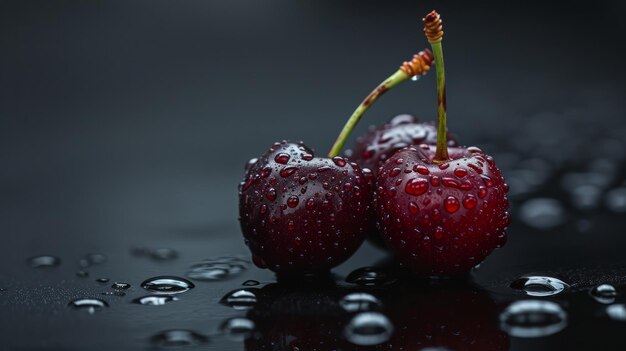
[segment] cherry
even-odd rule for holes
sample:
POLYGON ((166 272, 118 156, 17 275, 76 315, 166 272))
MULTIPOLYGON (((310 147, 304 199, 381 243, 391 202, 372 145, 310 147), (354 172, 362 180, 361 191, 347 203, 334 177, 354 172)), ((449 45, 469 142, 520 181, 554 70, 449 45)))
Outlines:
POLYGON ((438 107, 437 146, 423 145, 418 148, 410 147, 399 151, 386 161, 379 171, 376 181, 377 186, 376 197, 379 227, 386 242, 393 250, 401 262, 421 274, 451 275, 463 273, 479 263, 495 249, 503 245, 506 240, 506 229, 510 222, 509 205, 506 195, 508 188, 493 158, 474 147, 448 149, 447 141, 445 79, 442 48, 441 44, 443 33, 439 14, 433 11, 423 19, 425 26, 424 30, 433 50, 436 64, 438 107))
POLYGON ((274 145, 249 167, 239 192, 240 225, 247 244, 252 252, 254 264, 262 268, 267 268, 280 273, 299 273, 325 271, 340 264, 352 255, 361 244, 373 218, 371 211, 372 196, 367 182, 359 167, 342 157, 326 158, 315 157, 314 152, 303 144, 283 141, 274 145))
MULTIPOLYGON (((367 133, 356 140, 356 145, 352 152, 352 159, 363 168, 371 169, 375 175, 381 165, 397 151, 408 146, 424 144, 435 145, 437 140, 437 128, 433 122, 418 122, 417 118, 411 115, 403 114, 393 118, 387 123, 377 128, 371 126, 367 133)), ((448 132, 447 139, 448 146, 457 146, 458 144, 456 137, 448 132)))

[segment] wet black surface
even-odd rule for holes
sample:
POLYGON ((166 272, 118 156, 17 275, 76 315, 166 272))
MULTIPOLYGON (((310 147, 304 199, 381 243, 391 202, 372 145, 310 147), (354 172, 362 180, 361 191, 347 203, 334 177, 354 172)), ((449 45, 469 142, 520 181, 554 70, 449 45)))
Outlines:
MULTIPOLYGON (((620 304, 626 303, 626 190, 626 131, 624 94, 623 7, 607 3, 577 4, 562 8, 541 7, 539 15, 531 14, 535 3, 438 7, 446 22, 449 127, 467 144, 475 144, 494 156, 511 186, 513 220, 508 242, 462 281, 421 281, 396 268, 385 252, 367 243, 330 277, 309 282, 277 281, 273 274, 250 266, 237 221, 236 190, 246 160, 259 154, 278 138, 301 139, 321 152, 329 147, 348 113, 375 84, 426 43, 418 32, 418 19, 433 7, 405 2, 348 1, 340 3, 236 2, 220 5, 207 2, 146 2, 91 4, 63 1, 39 3, 19 1, 0 4, 0 122, 0 350, 158 349, 180 344, 206 350, 417 350, 430 347, 454 350, 624 349, 624 321, 619 321, 620 304), (156 306, 134 302, 153 293, 141 287, 145 280, 162 276, 187 278, 195 287, 166 299, 149 299, 156 306), (500 319, 512 302, 524 299, 555 302, 563 313, 528 319, 500 319), (526 273, 559 278, 570 287, 556 294, 544 287, 528 289, 547 296, 529 296, 509 284, 526 273), (375 314, 369 338, 354 338, 354 319, 363 306, 375 314), (381 279, 343 280, 355 269, 374 265, 385 271, 381 279), (380 303, 362 303, 347 312, 341 298, 351 293, 369 293, 380 303), (599 301, 588 293, 597 284, 614 284, 618 296, 599 301), (223 303, 223 296, 238 289, 250 290, 256 299, 239 300, 223 303), (487 22, 501 26, 501 32, 486 33, 487 22), (378 346, 354 346, 361 340, 381 342, 378 346), (128 289, 113 289, 115 283, 131 284, 128 289)), ((406 84, 383 98, 365 118, 368 123, 381 123, 398 113, 412 112, 428 120, 436 112, 433 74, 414 84, 406 84)))

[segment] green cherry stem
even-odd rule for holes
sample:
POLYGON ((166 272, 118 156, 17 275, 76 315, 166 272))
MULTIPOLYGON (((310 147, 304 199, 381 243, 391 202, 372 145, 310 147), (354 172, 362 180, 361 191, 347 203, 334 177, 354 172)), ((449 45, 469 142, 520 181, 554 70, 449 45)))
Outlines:
POLYGON ((443 32, 441 19, 439 14, 434 10, 423 18, 425 35, 431 45, 435 61, 436 68, 438 109, 437 110, 437 139, 435 155, 433 159, 434 163, 442 163, 446 162, 450 159, 448 154, 447 143, 446 108, 446 91, 445 74, 442 45, 443 32))
POLYGON ((433 60, 433 54, 427 49, 413 56, 411 61, 404 62, 400 68, 394 73, 377 86, 374 90, 370 92, 352 114, 344 126, 327 156, 332 157, 338 156, 349 136, 363 115, 376 100, 386 92, 401 83, 415 76, 419 76, 425 74, 431 67, 433 60))

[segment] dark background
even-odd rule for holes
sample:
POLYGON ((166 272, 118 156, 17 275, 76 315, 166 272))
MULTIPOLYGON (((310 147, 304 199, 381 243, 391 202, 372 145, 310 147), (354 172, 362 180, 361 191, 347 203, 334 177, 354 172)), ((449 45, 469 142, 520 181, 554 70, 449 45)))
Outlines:
MULTIPOLYGON (((95 316, 77 315, 65 307, 70 298, 102 292, 93 280, 101 276, 133 284, 129 297, 141 295, 140 281, 158 274, 183 275, 190 264, 210 256, 246 253, 237 225, 237 185, 243 175, 243 164, 280 139, 302 140, 320 152, 327 152, 349 114, 369 91, 427 43, 421 32, 421 17, 435 7, 444 18, 449 127, 466 144, 476 144, 502 161, 503 171, 515 170, 517 161, 541 158, 551 171, 533 192, 523 190, 517 201, 540 195, 563 199, 569 222, 556 233, 529 229, 514 218, 509 244, 485 262, 484 283, 540 269, 547 271, 587 268, 597 277, 612 277, 602 265, 624 263, 623 215, 609 214, 603 207, 582 214, 572 209, 567 192, 554 192, 560 173, 584 167, 597 157, 609 158, 622 169, 626 143, 624 42, 626 9, 622 3, 577 1, 554 5, 538 2, 296 1, 3 1, 0 5, 0 284, 0 334, 6 348, 145 348, 147 337, 167 328, 193 328, 210 334, 231 311, 213 307, 222 294, 241 282, 199 286, 189 302, 146 314, 144 307, 120 303, 95 316), (150 262, 130 255, 133 246, 175 248, 181 256, 173 262, 150 262), (109 258, 107 264, 93 269, 86 280, 74 276, 79 258, 90 252, 102 252, 109 258), (62 258, 62 266, 46 271, 34 270, 24 262, 36 254, 52 254, 62 258), (581 216, 598 225, 589 234, 573 234, 581 216)), ((435 118, 436 106, 434 73, 415 83, 406 83, 382 98, 365 117, 356 134, 399 113, 412 113, 427 121, 435 118)), ((366 245, 350 263, 336 269, 341 275, 384 254, 366 245)), ((206 347, 222 350, 242 348, 242 344, 218 339, 206 347)), ((270 273, 251 269, 243 279, 273 280, 270 273)), ((535 350, 551 346, 549 341, 532 344, 535 350)), ((528 345, 512 342, 512 349, 523 349, 528 345)), ((578 333, 570 332, 564 339, 577 340, 578 333)))

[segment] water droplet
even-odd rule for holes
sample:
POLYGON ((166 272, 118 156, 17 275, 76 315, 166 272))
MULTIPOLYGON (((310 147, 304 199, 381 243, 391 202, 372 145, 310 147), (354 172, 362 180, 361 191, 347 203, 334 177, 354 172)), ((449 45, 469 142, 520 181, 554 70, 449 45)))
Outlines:
POLYGON ((289 197, 287 201, 287 205, 291 208, 295 208, 298 204, 299 203, 299 199, 297 196, 293 195, 289 197))
POLYGON ((512 282, 510 286, 515 289, 522 290, 528 295, 540 297, 549 296, 558 294, 569 288, 568 284, 557 278, 546 276, 532 276, 530 275, 521 277, 512 282))
POLYGON ((76 276, 81 277, 81 278, 88 277, 89 273, 89 272, 81 270, 80 270, 76 272, 76 276))
POLYGON ((79 261, 79 265, 84 268, 89 266, 102 264, 106 262, 107 261, 107 257, 103 254, 97 253, 91 253, 86 255, 81 259, 79 261))
POLYGON ((107 283, 109 282, 109 278, 100 278, 96 279, 96 283, 97 282, 102 284, 107 283))
POLYGON ((453 178, 447 177, 443 177, 441 181, 444 186, 449 187, 455 188, 459 188, 460 184, 461 183, 457 180, 453 178))
POLYGON ((461 168, 457 168, 454 170, 454 174, 458 177, 463 177, 467 175, 467 170, 461 168))
POLYGON ((177 251, 167 248, 156 248, 158 249, 151 250, 150 255, 151 258, 158 261, 164 261, 176 259, 178 255, 177 251))
POLYGON ((301 156, 303 160, 307 161, 311 161, 314 157, 314 155, 306 153, 305 154, 301 154, 303 155, 301 156))
POLYGON ((116 282, 111 286, 113 289, 120 290, 126 290, 130 288, 131 286, 130 284, 122 282, 116 282))
POLYGON ((368 346, 381 344, 388 340, 392 334, 393 330, 393 326, 387 317, 380 313, 374 312, 364 312, 358 314, 354 317, 352 319, 345 328, 344 333, 345 338, 351 343, 362 346, 368 346))
POLYGON ((548 229, 556 227, 565 222, 565 211, 562 206, 557 200, 548 198, 537 198, 528 200, 521 205, 520 212, 520 219, 529 226, 539 229, 548 229))
POLYGON ((481 199, 485 198, 488 193, 488 191, 485 187, 481 186, 479 188, 478 195, 480 199, 481 199))
POLYGON ((406 193, 417 196, 424 194, 428 189, 429 185, 427 180, 422 178, 415 178, 410 180, 406 183, 405 190, 406 193))
POLYGON ((444 201, 444 206, 447 212, 452 213, 456 212, 460 208, 460 204, 457 198, 453 196, 448 196, 444 201))
POLYGON ((401 172, 401 169, 397 167, 396 167, 392 169, 389 174, 390 177, 394 177, 398 176, 401 172))
POLYGON ((175 297, 167 295, 148 295, 133 300, 133 303, 144 305, 157 306, 163 305, 170 302, 176 301, 179 299, 175 297))
POLYGON ((162 347, 171 347, 194 346, 200 345, 208 342, 209 341, 208 337, 193 331, 180 329, 181 330, 169 330, 163 331, 155 335, 150 338, 151 343, 157 346, 162 347))
POLYGON ((195 280, 206 281, 212 281, 221 280, 233 277, 246 270, 249 266, 249 261, 240 257, 222 257, 214 259, 208 259, 201 262, 190 267, 190 271, 187 273, 187 277, 195 280))
POLYGON ((602 189, 594 185, 581 185, 573 189, 571 193, 571 201, 572 205, 578 209, 583 210, 590 210, 594 209, 598 207, 601 199, 602 193, 602 189))
POLYGON ((415 214, 419 212, 419 208, 417 204, 414 202, 409 202, 409 203, 408 207, 410 212, 413 214, 415 214))
POLYGON ((238 341, 243 341, 251 336, 254 331, 255 327, 255 323, 251 320, 247 318, 240 317, 236 317, 227 320, 223 322, 220 328, 231 340, 238 341))
POLYGON ((189 281, 183 278, 172 276, 158 276, 146 280, 141 284, 142 288, 143 288, 149 291, 161 294, 177 294, 185 292, 190 289, 195 287, 195 285, 189 281))
POLYGON ((268 177, 271 174, 272 168, 268 166, 265 166, 261 171, 260 176, 264 178, 268 177))
POLYGON ((223 297, 220 302, 225 305, 229 306, 236 310, 248 310, 252 309, 257 302, 257 298, 254 292, 250 289, 239 289, 230 292, 223 297))
POLYGON ((38 268, 55 267, 60 265, 61 261, 58 257, 53 256, 49 255, 42 255, 40 256, 33 257, 28 260, 28 261, 31 266, 31 267, 38 268))
POLYGON ((284 168, 280 171, 280 176, 285 178, 291 176, 297 169, 297 168, 293 166, 289 166, 284 168))
POLYGON ((606 205, 611 212, 620 213, 626 213, 626 187, 620 187, 622 188, 611 189, 607 194, 605 200, 606 205))
POLYGON ((622 304, 615 304, 607 306, 606 311, 607 315, 612 319, 616 321, 625 322, 626 320, 626 305, 622 304))
POLYGON ((448 163, 443 163, 439 165, 439 169, 441 170, 445 170, 445 169, 449 168, 450 164, 448 163))
POLYGON ((290 159, 290 155, 285 153, 280 153, 275 156, 275 162, 279 163, 280 164, 286 164, 290 159))
POLYGON ((488 176, 483 174, 481 177, 484 183, 487 187, 491 187, 494 186, 494 183, 492 179, 488 176))
POLYGON ((482 150, 480 148, 473 146, 471 146, 466 149, 466 150, 471 153, 482 153, 482 150))
POLYGON ((372 295, 367 293, 350 293, 342 298, 339 303, 342 308, 348 312, 369 311, 379 309, 382 305, 381 301, 372 295))
POLYGON ((122 297, 126 295, 126 293, 121 291, 106 291, 108 292, 103 292, 102 295, 113 296, 122 297))
POLYGON ((603 304, 610 304, 614 302, 617 295, 617 291, 613 285, 607 284, 602 284, 595 287, 590 290, 590 295, 597 301, 603 304))
POLYGON ((270 188, 267 192, 266 194, 266 198, 270 201, 274 201, 275 200, 277 196, 276 191, 274 188, 270 188))
POLYGON ((346 278, 346 282, 363 286, 367 286, 382 285, 390 283, 396 280, 395 278, 391 276, 386 272, 382 270, 375 267, 362 267, 351 272, 346 278))
POLYGON ((305 205, 307 209, 313 209, 315 205, 315 203, 313 199, 311 198, 312 199, 307 200, 306 205, 305 205))
POLYGON ((267 205, 263 204, 262 204, 259 210, 259 213, 262 215, 266 213, 268 209, 267 205))
POLYGON ((413 168, 414 171, 418 173, 423 175, 427 175, 430 173, 427 167, 423 165, 415 165, 413 168))
POLYGON ((90 314, 94 314, 96 312, 108 307, 108 304, 104 301, 100 299, 94 298, 81 298, 70 301, 68 305, 74 309, 84 311, 90 314))
POLYGON ((468 209, 473 209, 477 204, 477 200, 475 196, 471 194, 466 194, 463 199, 463 206, 468 209))
POLYGON ((515 301, 505 309, 500 316, 501 328, 511 336, 523 338, 531 338, 547 336, 554 334, 564 329, 567 325, 567 313, 556 303, 548 301, 530 300, 515 301))
POLYGON ((422 76, 422 75, 417 74, 419 75, 414 75, 411 77, 411 81, 415 82, 419 81, 422 76))
POLYGON ((347 162, 344 158, 337 156, 335 157, 333 157, 332 160, 336 165, 340 167, 344 167, 347 163, 347 162))
POLYGON ((241 284, 244 286, 256 286, 260 285, 260 282, 255 280, 247 280, 241 284))

